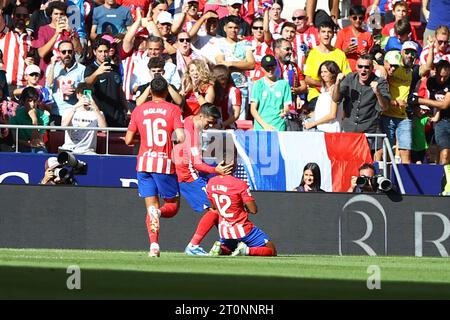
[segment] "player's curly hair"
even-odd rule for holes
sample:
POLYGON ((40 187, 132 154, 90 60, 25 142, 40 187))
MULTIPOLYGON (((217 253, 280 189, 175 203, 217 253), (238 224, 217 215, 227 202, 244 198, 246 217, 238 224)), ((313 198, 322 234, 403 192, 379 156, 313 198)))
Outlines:
POLYGON ((183 82, 187 84, 187 85, 191 84, 194 89, 199 88, 197 89, 203 90, 207 85, 212 84, 213 84, 210 71, 206 63, 202 60, 198 59, 194 59, 188 64, 187 69, 184 75, 183 76, 183 82), (197 85, 193 83, 189 70, 192 65, 195 65, 197 69, 200 76, 200 77, 199 81, 197 85))

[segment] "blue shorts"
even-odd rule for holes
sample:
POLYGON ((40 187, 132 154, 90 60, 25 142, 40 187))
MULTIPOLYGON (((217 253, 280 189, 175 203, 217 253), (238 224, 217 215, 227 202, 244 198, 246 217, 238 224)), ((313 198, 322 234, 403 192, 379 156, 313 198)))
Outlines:
POLYGON ((211 207, 206 191, 207 181, 201 177, 196 180, 192 182, 180 182, 180 190, 181 194, 186 200, 194 211, 199 213, 203 213, 207 209, 211 207))
POLYGON ((445 118, 438 121, 435 127, 435 140, 440 150, 445 149, 450 149, 450 119, 445 118))
POLYGON ((177 176, 176 174, 163 174, 159 173, 137 172, 138 186, 138 190, 139 196, 143 198, 155 196, 159 196, 164 199, 171 199, 175 198, 179 196, 179 188, 177 176))
POLYGON ((402 119, 385 116, 380 116, 380 125, 382 132, 386 134, 392 147, 394 147, 397 140, 399 149, 412 150, 412 120, 408 119, 402 119))
POLYGON ((270 238, 261 230, 258 227, 254 226, 250 232, 244 237, 239 239, 220 239, 220 242, 227 247, 233 252, 236 248, 239 242, 243 242, 249 247, 264 247, 270 240, 270 238))

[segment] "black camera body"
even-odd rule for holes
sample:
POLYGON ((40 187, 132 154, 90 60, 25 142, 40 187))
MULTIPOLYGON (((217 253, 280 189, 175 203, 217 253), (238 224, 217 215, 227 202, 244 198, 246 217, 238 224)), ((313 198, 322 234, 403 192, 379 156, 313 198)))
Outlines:
POLYGON ((75 154, 65 151, 61 151, 57 157, 58 163, 64 167, 55 169, 54 174, 59 177, 64 184, 71 184, 75 185, 76 183, 75 175, 87 175, 88 167, 87 163, 79 160, 73 155, 75 154))
POLYGON ((363 189, 371 186, 373 191, 376 192, 380 191, 387 192, 391 190, 392 190, 392 182, 388 179, 381 175, 376 175, 372 177, 362 176, 357 177, 356 181, 356 185, 361 189, 363 189))

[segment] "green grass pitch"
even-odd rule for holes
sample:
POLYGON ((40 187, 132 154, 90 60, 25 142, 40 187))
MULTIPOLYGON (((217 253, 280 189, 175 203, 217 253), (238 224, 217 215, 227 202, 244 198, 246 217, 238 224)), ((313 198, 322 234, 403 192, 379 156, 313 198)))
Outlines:
POLYGON ((450 262, 448 258, 380 257, 354 256, 326 256, 288 255, 268 258, 254 257, 193 257, 178 253, 162 252, 160 258, 149 258, 145 252, 96 251, 78 250, 7 249, 0 249, 0 299, 149 299, 315 299, 319 298, 344 299, 429 298, 450 299, 450 262), (81 290, 67 290, 67 279, 72 275, 67 273, 67 268, 71 265, 78 265, 81 271, 81 290), (379 266, 381 274, 381 290, 371 290, 367 289, 367 280, 370 275, 367 271, 369 265, 379 266))

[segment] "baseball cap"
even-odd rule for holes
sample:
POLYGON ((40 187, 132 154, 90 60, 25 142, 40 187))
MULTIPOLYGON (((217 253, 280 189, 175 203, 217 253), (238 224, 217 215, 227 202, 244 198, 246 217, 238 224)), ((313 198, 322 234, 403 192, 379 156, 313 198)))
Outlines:
POLYGON ((394 51, 389 51, 385 54, 384 61, 385 61, 392 65, 401 65, 402 58, 400 52, 396 50, 392 50, 394 51))
POLYGON ((162 24, 166 23, 173 24, 173 21, 172 16, 169 12, 165 11, 161 11, 158 15, 157 22, 158 20, 158 23, 162 24))
POLYGON ((241 4, 242 6, 243 2, 242 0, 227 0, 227 5, 230 6, 231 6, 235 4, 241 4))
POLYGON ((266 70, 271 67, 276 66, 277 66, 277 62, 274 56, 272 55, 266 55, 262 58, 261 62, 261 66, 266 70))
POLYGON ((53 169, 59 166, 63 166, 58 162, 57 157, 50 157, 46 160, 45 165, 45 170, 50 169, 48 168, 53 169))
POLYGON ((416 51, 417 53, 418 49, 418 44, 413 41, 405 41, 402 46, 402 50, 406 50, 411 49, 416 51))
POLYGON ((39 66, 35 65, 28 65, 25 70, 25 74, 28 75, 32 74, 33 73, 37 73, 41 74, 41 68, 40 70, 39 66))

